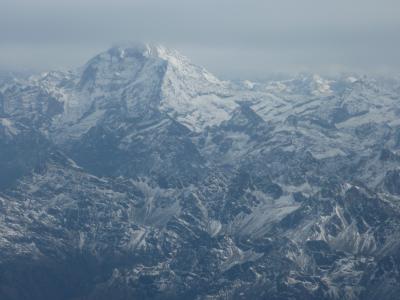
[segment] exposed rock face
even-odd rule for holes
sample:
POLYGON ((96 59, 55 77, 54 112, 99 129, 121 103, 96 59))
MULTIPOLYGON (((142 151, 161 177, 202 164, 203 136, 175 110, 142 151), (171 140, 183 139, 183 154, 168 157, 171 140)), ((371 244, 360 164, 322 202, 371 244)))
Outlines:
POLYGON ((126 47, 115 47, 93 58, 84 67, 68 72, 52 72, 28 79, 2 79, 0 90, 0 299, 319 299, 398 299, 400 295, 400 102, 397 84, 380 79, 337 78, 328 80, 317 76, 302 75, 292 80, 264 83, 233 83, 220 80, 176 52, 158 46, 137 45, 126 47))

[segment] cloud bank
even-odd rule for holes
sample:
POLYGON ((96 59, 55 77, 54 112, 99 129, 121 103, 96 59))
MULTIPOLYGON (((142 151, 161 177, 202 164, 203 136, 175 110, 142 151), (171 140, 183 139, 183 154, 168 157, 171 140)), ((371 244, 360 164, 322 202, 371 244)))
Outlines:
POLYGON ((350 1, 300 0, 282 0, 278 1, 262 0, 204 0, 200 1, 186 0, 141 0, 133 1, 113 0, 59 1, 41 0, 0 0, 0 69, 46 69, 71 68, 82 64, 93 55, 115 43, 132 40, 159 42, 178 49, 196 63, 203 65, 218 75, 227 78, 259 78, 276 73, 310 72, 325 73, 352 71, 368 73, 373 72, 383 72, 396 73, 400 67, 400 2, 393 0, 354 0, 350 1))

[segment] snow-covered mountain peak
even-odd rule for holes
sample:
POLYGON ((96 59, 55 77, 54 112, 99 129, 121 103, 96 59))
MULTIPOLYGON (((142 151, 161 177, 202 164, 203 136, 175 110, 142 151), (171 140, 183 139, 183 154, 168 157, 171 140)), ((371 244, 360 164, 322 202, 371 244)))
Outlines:
POLYGON ((297 84, 298 87, 302 88, 307 92, 312 95, 317 96, 328 95, 332 93, 331 86, 330 87, 331 82, 332 81, 328 80, 317 74, 300 74, 295 80, 297 84))
POLYGON ((141 43, 131 43, 131 44, 115 46, 89 60, 83 67, 78 70, 80 74, 81 80, 80 84, 82 87, 87 85, 92 86, 96 80, 97 82, 106 80, 115 82, 125 78, 125 81, 132 81, 140 73, 144 72, 148 73, 152 71, 157 74, 150 74, 160 78, 168 75, 182 79, 205 81, 211 84, 221 85, 226 85, 226 82, 221 81, 209 72, 203 68, 191 63, 189 59, 181 54, 176 50, 160 45, 141 43))
POLYGON ((196 131, 201 131, 204 127, 216 125, 227 119, 230 113, 237 106, 231 98, 232 94, 229 83, 220 80, 204 68, 196 65, 177 51, 161 45, 136 43, 116 46, 90 60, 82 74, 81 86, 90 86, 92 94, 94 88, 103 90, 101 86, 110 91, 110 86, 118 90, 118 86, 123 87, 123 94, 127 96, 128 107, 137 112, 138 104, 142 107, 147 107, 150 101, 153 106, 177 120, 190 129, 196 131), (140 95, 136 93, 140 90, 140 95))
POLYGON ((188 59, 173 48, 169 48, 163 45, 159 44, 139 42, 130 42, 126 43, 122 43, 115 45, 107 51, 111 54, 119 56, 122 60, 125 56, 134 55, 141 55, 145 57, 161 58, 162 59, 167 60, 172 57, 176 59, 189 61, 188 59))
MULTIPOLYGON (((82 67, 69 72, 47 72, 30 79, 26 85, 51 97, 51 102, 61 107, 50 121, 51 127, 56 129, 57 137, 64 139, 63 135, 77 138, 104 120, 110 115, 109 111, 118 111, 125 116, 134 117, 150 115, 155 111, 164 113, 194 131, 202 131, 205 127, 216 125, 229 118, 230 114, 237 106, 233 98, 233 93, 228 82, 222 81, 203 68, 192 63, 177 51, 160 45, 144 44, 131 44, 115 46, 97 55, 91 59, 82 67)), ((27 98, 27 102, 36 100, 27 98)))
POLYGON ((147 60, 162 61, 176 72, 182 72, 182 75, 190 76, 196 78, 203 78, 215 84, 223 84, 220 80, 205 69, 192 63, 188 58, 175 49, 159 44, 145 43, 127 43, 114 46, 94 59, 90 60, 88 64, 90 64, 99 59, 111 60, 115 63, 121 63, 125 64, 133 59, 140 60, 147 60))

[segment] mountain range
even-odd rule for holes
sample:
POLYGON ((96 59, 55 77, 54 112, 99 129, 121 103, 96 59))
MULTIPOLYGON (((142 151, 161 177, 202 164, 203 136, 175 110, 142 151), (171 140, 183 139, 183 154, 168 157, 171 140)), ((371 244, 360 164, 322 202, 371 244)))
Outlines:
POLYGON ((176 51, 162 46, 141 43, 114 47, 92 58, 83 66, 70 71, 54 71, 28 77, 0 76, 0 300, 205 299, 316 299, 396 300, 400 296, 400 78, 348 75, 326 78, 312 74, 300 74, 290 79, 262 82, 220 80, 176 51))

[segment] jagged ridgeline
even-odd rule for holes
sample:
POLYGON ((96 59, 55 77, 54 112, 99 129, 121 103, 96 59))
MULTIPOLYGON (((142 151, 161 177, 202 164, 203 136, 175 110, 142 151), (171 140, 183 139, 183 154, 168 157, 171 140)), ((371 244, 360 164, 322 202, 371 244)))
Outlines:
POLYGON ((68 72, 50 72, 28 78, 0 77, 0 300, 201 299, 363 299, 395 300, 400 296, 400 80, 352 76, 338 76, 330 79, 304 74, 289 80, 262 83, 222 81, 175 51, 159 46, 141 44, 113 48, 94 57, 84 66, 68 72))

